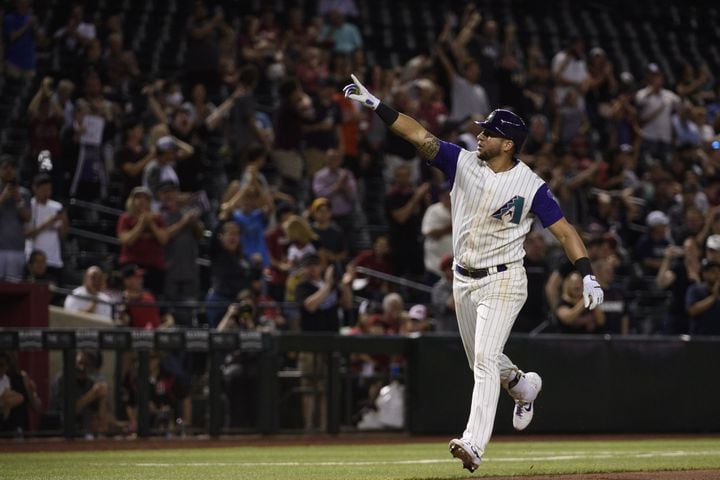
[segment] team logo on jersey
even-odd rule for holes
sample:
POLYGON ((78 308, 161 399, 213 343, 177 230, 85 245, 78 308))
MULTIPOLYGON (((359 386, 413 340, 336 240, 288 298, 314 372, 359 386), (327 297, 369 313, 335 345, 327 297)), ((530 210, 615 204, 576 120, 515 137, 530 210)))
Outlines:
POLYGON ((524 206, 524 197, 518 196, 516 195, 491 215, 495 218, 506 223, 510 223, 519 224, 524 206))

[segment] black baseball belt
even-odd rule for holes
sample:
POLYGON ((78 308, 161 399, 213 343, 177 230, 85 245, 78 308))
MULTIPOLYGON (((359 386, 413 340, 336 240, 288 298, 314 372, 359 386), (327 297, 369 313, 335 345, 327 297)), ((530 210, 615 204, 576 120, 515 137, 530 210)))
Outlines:
POLYGON ((483 269, 477 269, 467 268, 457 264, 455 266, 455 271, 459 273, 464 276, 475 279, 480 279, 485 277, 491 274, 503 272, 508 269, 507 265, 501 264, 496 266, 483 269))

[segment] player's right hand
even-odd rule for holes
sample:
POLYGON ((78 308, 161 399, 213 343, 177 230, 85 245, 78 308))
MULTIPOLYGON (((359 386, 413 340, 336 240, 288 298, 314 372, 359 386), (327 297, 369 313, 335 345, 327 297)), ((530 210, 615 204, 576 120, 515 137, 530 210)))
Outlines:
POLYGON ((360 82, 354 74, 351 74, 351 76, 353 83, 346 85, 343 89, 345 97, 358 102, 364 106, 375 110, 381 101, 369 92, 365 86, 360 82))

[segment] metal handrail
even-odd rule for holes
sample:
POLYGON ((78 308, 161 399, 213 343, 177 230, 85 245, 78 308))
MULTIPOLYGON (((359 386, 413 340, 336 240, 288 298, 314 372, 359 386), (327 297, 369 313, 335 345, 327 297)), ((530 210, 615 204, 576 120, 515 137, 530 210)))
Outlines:
POLYGON ((110 207, 97 203, 84 201, 76 198, 72 198, 68 201, 70 205, 75 206, 82 208, 89 209, 119 217, 123 212, 123 210, 118 209, 110 207))
POLYGON ((418 290, 427 293, 432 293, 432 287, 424 284, 393 275, 388 274, 360 266, 355 269, 359 273, 384 280, 418 290))
POLYGON ((69 227, 68 234, 89 239, 116 246, 119 246, 120 244, 119 240, 115 237, 85 230, 74 227, 69 227))

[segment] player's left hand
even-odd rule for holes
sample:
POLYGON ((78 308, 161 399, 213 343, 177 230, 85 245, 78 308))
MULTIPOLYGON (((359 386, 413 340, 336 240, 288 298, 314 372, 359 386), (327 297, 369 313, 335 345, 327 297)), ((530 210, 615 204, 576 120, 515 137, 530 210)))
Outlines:
POLYGON ((603 303, 604 299, 604 293, 600 285, 597 281, 594 275, 587 275, 583 277, 583 288, 584 306, 590 310, 592 310, 599 305, 603 303))
POLYGON ((343 89, 345 97, 358 102, 365 106, 374 110, 378 107, 380 100, 369 92, 367 88, 360 82, 354 74, 351 74, 351 76, 353 83, 346 85, 343 89))

